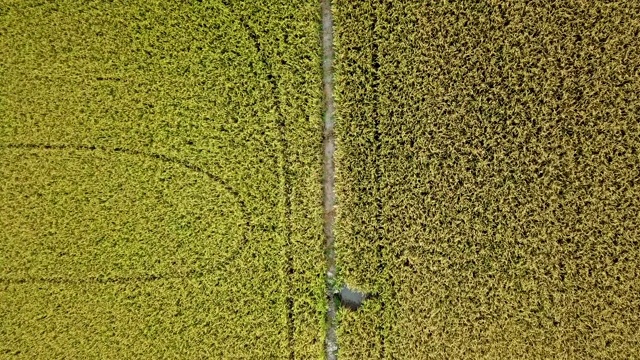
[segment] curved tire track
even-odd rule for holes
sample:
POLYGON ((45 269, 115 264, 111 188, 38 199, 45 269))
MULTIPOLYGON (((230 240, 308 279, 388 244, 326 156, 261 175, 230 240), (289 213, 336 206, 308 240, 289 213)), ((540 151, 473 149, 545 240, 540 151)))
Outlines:
MULTIPOLYGON (((178 165, 187 169, 204 175, 210 180, 219 184, 236 199, 245 222, 241 242, 230 255, 218 262, 223 267, 233 262, 240 254, 248 241, 248 234, 251 230, 251 218, 239 193, 218 176, 196 165, 183 160, 170 157, 162 154, 147 152, 119 147, 110 148, 92 145, 53 144, 35 143, 9 143, 0 145, 0 149, 39 150, 54 150, 99 151, 107 153, 126 154, 150 158, 162 162, 178 165)), ((0 283, 11 284, 21 284, 35 282, 58 283, 123 283, 140 281, 145 282, 169 279, 196 277, 214 273, 221 267, 217 267, 208 271, 189 271, 183 276, 177 276, 169 274, 159 275, 142 275, 127 277, 113 277, 78 279, 48 278, 10 278, 0 277, 0 283)))

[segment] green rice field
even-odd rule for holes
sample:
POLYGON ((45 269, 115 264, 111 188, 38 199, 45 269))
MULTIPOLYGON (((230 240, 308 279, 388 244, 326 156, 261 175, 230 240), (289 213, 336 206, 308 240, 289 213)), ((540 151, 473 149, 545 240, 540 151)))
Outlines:
POLYGON ((0 11, 0 357, 53 358, 321 358, 323 350, 325 297, 321 208, 321 63, 317 3, 308 1, 233 2, 161 1, 111 2, 59 1, 4 1, 0 11))
POLYGON ((3 0, 0 4, 0 359, 622 359, 640 358, 640 9, 639 1, 418 1, 198 0, 158 1, 3 0), (332 38, 334 56, 321 41, 332 38), (343 299, 349 292, 360 300, 343 299))

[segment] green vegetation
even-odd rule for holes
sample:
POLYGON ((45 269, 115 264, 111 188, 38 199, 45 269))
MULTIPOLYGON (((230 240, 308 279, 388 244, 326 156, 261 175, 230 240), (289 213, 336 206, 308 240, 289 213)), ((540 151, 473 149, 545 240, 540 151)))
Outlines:
MULTIPOLYGON (((321 194, 321 96, 320 3, 306 0, 265 2, 212 0, 110 2, 10 0, 0 4, 0 356, 34 358, 323 358, 326 309, 321 194)), ((640 5, 633 1, 483 2, 335 1, 337 105, 337 281, 371 294, 359 311, 339 311, 339 359, 410 358, 640 358, 640 5)))
POLYGON ((109 2, 8 0, 0 4, 0 356, 18 355, 27 358, 321 358, 325 302, 321 199, 321 75, 319 10, 316 1, 161 1, 109 2))
POLYGON ((357 312, 341 311, 339 359, 406 358, 592 358, 607 359, 640 357, 640 121, 640 6, 637 2, 541 1, 424 2, 383 0, 360 2, 338 0, 335 5, 336 41, 338 211, 336 241, 340 277, 350 285, 380 294, 357 312))

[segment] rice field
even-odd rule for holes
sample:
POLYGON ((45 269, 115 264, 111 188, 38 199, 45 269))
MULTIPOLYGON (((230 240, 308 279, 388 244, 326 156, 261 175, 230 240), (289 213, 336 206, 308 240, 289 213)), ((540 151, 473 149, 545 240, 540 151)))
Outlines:
POLYGON ((335 1, 334 8, 336 29, 337 183, 338 213, 336 235, 337 262, 342 282, 378 295, 357 312, 342 310, 338 332, 340 359, 388 358, 421 359, 515 358, 616 359, 640 357, 640 264, 638 255, 640 234, 640 99, 637 92, 640 85, 640 4, 635 1, 610 2, 382 1, 365 2, 335 1))
POLYGON ((321 65, 317 4, 309 1, 271 1, 267 3, 212 1, 165 2, 4 1, 0 7, 0 349, 1 357, 46 358, 320 358, 323 352, 325 295, 321 202, 321 65))
POLYGON ((330 20, 317 1, 83 1, 7 0, 0 4, 0 358, 65 358, 500 359, 504 358, 625 359, 640 357, 640 95, 640 3, 633 1, 359 1, 333 0, 330 20), (334 58, 320 40, 330 43, 332 19, 334 58), (331 184, 335 159, 335 200, 331 184), (335 155, 332 146, 335 103, 335 155))

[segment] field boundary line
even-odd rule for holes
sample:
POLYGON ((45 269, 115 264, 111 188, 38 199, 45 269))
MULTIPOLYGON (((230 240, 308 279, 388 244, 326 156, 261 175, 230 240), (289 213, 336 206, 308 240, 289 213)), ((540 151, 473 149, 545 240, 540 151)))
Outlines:
POLYGON ((335 291, 334 286, 336 278, 336 272, 334 240, 335 206, 336 199, 335 192, 335 165, 334 161, 335 143, 335 115, 334 90, 333 63, 334 54, 333 47, 333 22, 331 0, 322 0, 322 10, 323 88, 324 99, 323 106, 323 198, 325 246, 327 269, 326 278, 328 306, 326 320, 325 348, 327 360, 336 360, 338 348, 336 314, 335 291))

